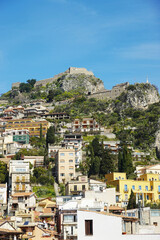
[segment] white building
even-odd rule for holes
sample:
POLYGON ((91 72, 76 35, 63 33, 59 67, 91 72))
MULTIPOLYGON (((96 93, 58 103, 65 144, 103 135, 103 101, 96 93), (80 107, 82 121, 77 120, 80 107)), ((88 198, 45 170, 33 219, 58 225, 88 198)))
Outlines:
POLYGON ((5 210, 6 212, 7 206, 7 183, 3 184, 0 184, 0 211, 3 217, 5 210))
POLYGON ((72 200, 68 201, 61 206, 59 207, 58 222, 58 231, 63 238, 64 240, 69 239, 77 239, 77 210, 80 209, 86 209, 84 210, 90 209, 93 211, 103 211, 104 207, 104 203, 100 201, 95 201, 92 199, 78 199, 76 200, 72 200))
POLYGON ((115 188, 108 188, 106 189, 105 189, 101 191, 85 191, 84 194, 84 198, 87 199, 94 199, 96 201, 101 201, 105 203, 105 205, 109 206, 112 205, 116 205, 116 193, 115 188))
POLYGON ((26 213, 26 214, 30 212, 31 210, 35 209, 36 201, 35 193, 33 192, 22 192, 24 193, 19 192, 17 193, 15 193, 11 196, 10 197, 8 204, 8 213, 11 215, 18 215, 18 213, 26 213))
POLYGON ((13 194, 19 192, 29 192, 31 191, 30 180, 30 175, 29 162, 25 162, 22 160, 11 160, 9 164, 9 185, 10 193, 13 194))
POLYGON ((106 188, 106 183, 92 179, 89 179, 89 186, 90 190, 97 191, 101 191, 106 188))
POLYGON ((139 231, 138 222, 136 218, 131 218, 123 216, 108 214, 104 212, 100 212, 82 211, 78 210, 77 214, 78 228, 78 240, 105 240, 109 239, 118 240, 157 240, 160 238, 160 234, 154 235, 156 234, 148 234, 146 229, 146 233, 142 234, 139 234, 139 231), (125 230, 126 226, 130 228, 131 232, 130 234, 126 234, 125 230))
POLYGON ((152 165, 148 166, 150 165, 144 166, 137 166, 136 169, 137 177, 139 177, 143 174, 151 173, 154 174, 159 174, 160 176, 160 164, 154 164, 156 165, 152 165))

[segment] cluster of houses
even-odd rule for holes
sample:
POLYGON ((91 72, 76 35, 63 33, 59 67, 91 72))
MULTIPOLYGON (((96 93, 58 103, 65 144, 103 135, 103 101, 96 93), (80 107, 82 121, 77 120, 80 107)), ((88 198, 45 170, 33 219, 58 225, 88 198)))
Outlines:
MULTIPOLYGON (((102 239, 159 239, 160 235, 160 211, 144 207, 145 203, 160 202, 160 165, 149 166, 145 167, 137 167, 136 172, 138 177, 137 180, 130 180, 126 178, 126 174, 117 172, 106 174, 105 181, 97 181, 81 174, 77 171, 80 163, 85 158, 83 150, 84 143, 83 135, 88 134, 103 134, 111 139, 103 142, 104 148, 110 149, 113 154, 118 154, 120 147, 120 142, 116 140, 114 134, 105 129, 98 124, 95 119, 88 117, 71 121, 70 116, 66 113, 49 113, 49 109, 41 103, 36 102, 24 107, 20 106, 16 107, 0 108, 1 113, 0 126, 0 155, 5 156, 0 159, 8 165, 9 175, 8 183, 0 184, 0 239, 25 239, 33 240, 76 239, 81 240, 102 239), (30 169, 30 164, 35 168, 44 166, 44 156, 22 156, 20 161, 11 159, 21 148, 32 149, 29 141, 30 137, 39 137, 41 127, 43 136, 45 136, 48 128, 53 124, 55 125, 56 133, 60 135, 63 139, 60 144, 56 145, 49 144, 48 149, 48 156, 55 159, 55 178, 56 182, 65 186, 65 195, 61 197, 57 191, 56 198, 49 198, 41 199, 36 196, 32 189, 30 179, 33 169, 30 169), (138 209, 126 210, 131 192, 131 190, 135 193, 138 209)), ((135 157, 139 159, 143 154, 134 153, 135 157)))
MULTIPOLYGON (((38 198, 32 190, 30 179, 31 172, 30 163, 34 164, 34 167, 39 166, 40 160, 38 157, 24 156, 24 160, 9 160, 9 179, 8 183, 0 184, 0 239, 12 239, 16 240, 21 239, 38 239, 36 240, 45 239, 51 240, 62 239, 66 240, 69 239, 105 239, 109 238, 116 239, 159 239, 160 235, 160 210, 156 209, 150 209, 150 207, 144 207, 144 202, 159 202, 160 196, 160 165, 148 167, 141 169, 137 168, 140 177, 136 180, 132 180, 126 179, 126 174, 117 172, 106 174, 104 182, 91 179, 83 175, 78 175, 70 180, 67 180, 65 186, 65 196, 58 195, 54 198, 48 198, 42 199, 38 198), (126 210, 126 207, 131 190, 135 193, 138 206, 136 209, 126 210), (107 189, 107 184, 113 185, 107 189)), ((41 164, 44 164, 42 159, 41 164)))

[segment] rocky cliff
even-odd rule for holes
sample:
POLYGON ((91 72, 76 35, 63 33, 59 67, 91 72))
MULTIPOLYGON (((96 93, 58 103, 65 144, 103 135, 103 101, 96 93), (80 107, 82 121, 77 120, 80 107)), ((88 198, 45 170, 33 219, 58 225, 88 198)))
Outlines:
POLYGON ((136 109, 146 109, 150 106, 149 105, 159 102, 160 100, 159 94, 157 89, 155 86, 148 83, 142 84, 144 83, 138 84, 138 83, 134 85, 130 85, 125 92, 121 94, 122 95, 118 98, 119 100, 119 101, 116 106, 117 107, 123 109, 130 107, 136 109))
POLYGON ((80 88, 85 90, 83 91, 87 94, 90 93, 94 93, 105 90, 104 86, 103 81, 98 78, 97 78, 93 75, 94 76, 83 74, 85 73, 79 73, 77 74, 66 74, 58 79, 57 81, 59 82, 61 88, 65 91, 69 91, 74 89, 78 89, 80 88))

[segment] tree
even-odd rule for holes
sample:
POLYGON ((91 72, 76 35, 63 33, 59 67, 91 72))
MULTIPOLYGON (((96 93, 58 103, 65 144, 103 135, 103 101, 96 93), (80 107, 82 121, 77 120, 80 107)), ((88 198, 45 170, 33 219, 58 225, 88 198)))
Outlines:
POLYGON ((7 164, 6 164, 1 161, 0 162, 0 183, 6 183, 8 180, 8 175, 7 164))
POLYGON ((20 83, 20 84, 19 88, 20 92, 30 92, 32 88, 32 86, 30 84, 26 83, 20 83))
POLYGON ((42 125, 41 123, 40 125, 40 142, 42 142, 43 138, 42 125))
POLYGON ((36 79, 31 79, 27 80, 27 83, 33 88, 36 82, 36 79))
POLYGON ((46 145, 48 149, 48 144, 54 144, 56 139, 55 136, 55 130, 54 126, 50 126, 47 131, 46 138, 46 145))
POLYGON ((127 209, 133 209, 137 207, 136 201, 136 197, 133 192, 131 188, 131 192, 128 204, 127 209))
POLYGON ((121 147, 121 149, 118 156, 118 171, 121 172, 126 172, 127 176, 128 177, 132 172, 133 174, 133 165, 131 152, 130 148, 129 150, 126 144, 123 144, 121 147))
POLYGON ((104 175, 106 174, 114 171, 114 164, 113 157, 110 151, 111 150, 105 149, 104 149, 101 162, 100 170, 100 174, 104 175))
POLYGON ((100 168, 100 158, 97 156, 93 157, 93 159, 91 160, 91 164, 89 172, 89 176, 94 175, 95 175, 99 174, 100 168))
POLYGON ((37 178, 37 179, 42 176, 45 175, 46 171, 43 167, 36 167, 38 168, 34 168, 33 172, 33 176, 37 178))

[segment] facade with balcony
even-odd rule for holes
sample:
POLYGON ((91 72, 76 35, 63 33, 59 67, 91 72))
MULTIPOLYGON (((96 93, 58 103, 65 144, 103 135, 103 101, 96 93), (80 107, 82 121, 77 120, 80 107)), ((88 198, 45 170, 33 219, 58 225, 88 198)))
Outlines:
POLYGON ((56 155, 56 173, 57 181, 60 183, 64 182, 68 182, 69 181, 75 177, 75 151, 74 149, 70 149, 60 148, 56 155))
POLYGON ((107 183, 108 183, 116 187, 116 191, 121 194, 120 195, 119 201, 121 201, 121 203, 122 207, 127 206, 128 202, 131 193, 131 189, 133 191, 136 197, 136 201, 140 200, 142 201, 142 205, 144 206, 144 202, 159 202, 160 198, 160 186, 159 175, 157 174, 142 174, 139 180, 132 180, 126 179, 126 173, 109 173, 111 174, 106 174, 105 176, 107 183))
POLYGON ((34 136, 39 137, 40 135, 40 126, 42 126, 42 132, 43 136, 45 136, 47 132, 49 125, 48 121, 42 120, 44 121, 37 120, 37 121, 30 118, 26 119, 19 119, 9 120, 6 126, 6 130, 28 130, 30 136, 34 136))
POLYGON ((75 119, 72 126, 72 132, 96 132, 103 131, 104 129, 100 127, 100 126, 96 121, 95 119, 91 118, 83 118, 82 120, 78 119, 75 119))
POLYGON ((11 160, 9 166, 9 187, 11 194, 13 194, 19 192, 29 192, 31 191, 30 180, 30 175, 29 162, 25 162, 22 160, 11 160))
POLYGON ((77 177, 77 179, 69 181, 70 182, 67 182, 66 186, 65 184, 66 195, 79 195, 83 193, 85 191, 89 189, 88 177, 87 176, 83 176, 81 175, 77 177))
POLYGON ((75 133, 71 134, 66 134, 64 135, 64 139, 62 144, 64 144, 64 146, 68 149, 75 149, 75 163, 77 167, 79 164, 82 160, 82 140, 83 142, 82 135, 80 134, 75 134, 77 133, 73 134, 75 133))
POLYGON ((20 217, 21 215, 25 215, 29 213, 30 211, 35 209, 36 201, 35 193, 31 192, 25 193, 27 192, 20 193, 22 192, 17 192, 19 193, 14 193, 14 194, 10 196, 8 204, 8 211, 10 214, 11 215, 18 215, 20 217))

